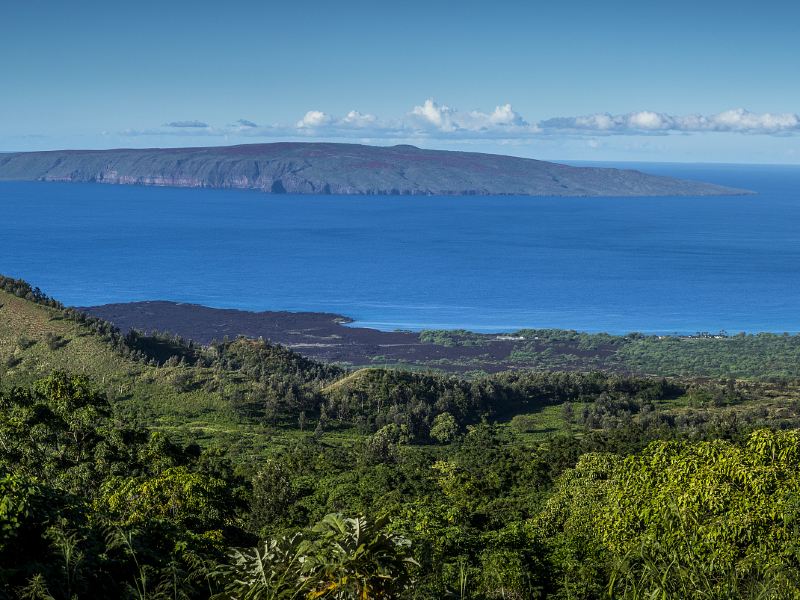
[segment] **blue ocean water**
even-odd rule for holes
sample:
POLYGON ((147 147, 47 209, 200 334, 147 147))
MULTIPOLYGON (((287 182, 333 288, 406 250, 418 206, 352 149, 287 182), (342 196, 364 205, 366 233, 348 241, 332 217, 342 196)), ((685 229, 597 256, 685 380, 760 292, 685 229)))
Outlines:
POLYGON ((0 182, 0 273, 26 279, 67 304, 82 306, 136 300, 161 299, 254 310, 329 311, 351 316, 360 324, 386 329, 463 328, 478 331, 508 331, 526 327, 572 328, 584 331, 686 333, 701 331, 800 331, 800 166, 634 165, 654 173, 697 179, 756 190, 753 196, 686 198, 379 197, 273 196, 248 191, 179 189, 91 184, 0 182))

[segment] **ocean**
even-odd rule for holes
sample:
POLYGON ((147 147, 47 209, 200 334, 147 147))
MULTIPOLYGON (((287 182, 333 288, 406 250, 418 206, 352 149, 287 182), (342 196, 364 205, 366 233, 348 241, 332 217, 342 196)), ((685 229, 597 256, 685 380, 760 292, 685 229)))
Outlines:
POLYGON ((800 167, 771 166, 645 164, 623 166, 754 190, 757 195, 725 197, 599 198, 516 197, 402 197, 265 195, 258 192, 31 182, 0 182, 0 273, 25 279, 66 304, 79 306, 158 299, 250 310, 326 311, 353 317, 357 324, 386 330, 463 329, 484 332, 513 331, 522 328, 560 328, 609 333, 800 332, 800 167))

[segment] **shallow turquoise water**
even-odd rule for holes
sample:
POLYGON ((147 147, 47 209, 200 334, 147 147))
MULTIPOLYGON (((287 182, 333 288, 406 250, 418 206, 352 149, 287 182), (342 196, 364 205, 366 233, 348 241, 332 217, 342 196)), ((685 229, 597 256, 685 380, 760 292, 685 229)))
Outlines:
POLYGON ((352 316, 361 323, 385 329, 456 328, 499 332, 524 327, 554 327, 607 332, 800 331, 800 167, 639 165, 644 170, 758 190, 755 196, 694 198, 381 197, 273 196, 252 192, 50 183, 0 182, 0 273, 24 278, 68 304, 84 305, 149 299, 164 299, 246 309, 330 311, 352 316))

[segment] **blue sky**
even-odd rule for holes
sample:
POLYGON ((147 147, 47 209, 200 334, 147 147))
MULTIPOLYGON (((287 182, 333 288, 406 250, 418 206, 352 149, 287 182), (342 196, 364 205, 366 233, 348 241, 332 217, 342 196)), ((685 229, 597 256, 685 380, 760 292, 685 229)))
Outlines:
POLYGON ((264 1, 120 2, 13 0, 0 3, 0 150, 208 145, 299 139, 390 144, 404 142, 426 147, 488 151, 551 159, 800 163, 800 34, 800 2, 669 2, 420 2, 268 2, 264 1))

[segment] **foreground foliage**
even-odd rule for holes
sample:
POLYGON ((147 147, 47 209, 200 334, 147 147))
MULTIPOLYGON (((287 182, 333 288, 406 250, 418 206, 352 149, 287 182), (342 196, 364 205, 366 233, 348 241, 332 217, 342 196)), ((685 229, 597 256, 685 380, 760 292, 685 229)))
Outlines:
POLYGON ((0 350, 14 352, 0 387, 0 598, 188 598, 366 598, 643 599, 800 599, 800 410, 796 382, 760 383, 737 380, 685 380, 589 373, 511 372, 465 379, 438 374, 369 369, 353 372, 319 364, 262 341, 238 339, 200 348, 169 337, 104 335, 105 326, 65 316, 58 304, 33 289, 17 286, 13 310, 34 309, 0 323, 0 334, 32 322, 39 328, 13 337, 0 350), (203 427, 165 427, 203 409, 232 433, 205 434, 203 427), (49 365, 80 365, 82 375, 58 371, 34 377, 49 365))
POLYGON ((386 523, 370 521, 364 517, 344 518, 339 514, 329 514, 307 532, 268 541, 260 548, 232 551, 232 564, 222 567, 218 574, 227 583, 225 591, 216 598, 276 599, 297 597, 342 599, 355 598, 389 598, 397 596, 411 587, 410 568, 417 564, 409 553, 410 542, 406 538, 383 531, 386 523))
POLYGON ((520 443, 509 431, 485 422, 470 427, 448 446, 411 447, 401 436, 390 435, 382 444, 389 452, 382 460, 368 444, 347 450, 323 446, 313 438, 255 468, 232 464, 218 452, 177 446, 160 434, 128 427, 114 419, 113 407, 85 378, 56 373, 27 389, 15 388, 0 395, 0 589, 6 597, 59 598, 440 598, 450 595, 467 598, 800 598, 800 432, 758 429, 736 441, 654 441, 642 446, 643 438, 607 434, 557 438, 532 446, 520 443), (385 514, 377 520, 359 514, 385 514))
POLYGON ((800 598, 800 511, 800 472, 797 467, 800 456, 800 433, 757 430, 742 445, 718 440, 698 443, 654 442, 641 453, 624 458, 616 455, 591 453, 582 456, 575 468, 562 475, 535 524, 554 553, 564 553, 567 559, 557 565, 571 593, 590 597, 606 587, 611 598, 800 598))

